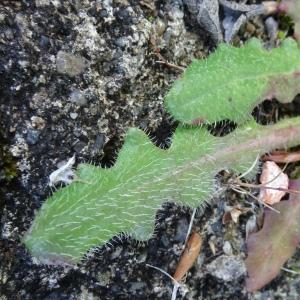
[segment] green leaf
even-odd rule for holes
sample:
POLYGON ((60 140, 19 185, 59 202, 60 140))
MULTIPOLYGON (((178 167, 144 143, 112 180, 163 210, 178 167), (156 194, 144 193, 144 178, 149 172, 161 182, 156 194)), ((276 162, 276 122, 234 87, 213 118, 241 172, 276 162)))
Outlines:
MULTIPOLYGON (((289 201, 281 201, 273 206, 280 213, 266 208, 263 228, 258 232, 251 235, 250 236, 247 242, 248 256, 246 262, 247 269, 249 277, 248 277, 246 282, 247 290, 252 292, 260 289, 276 277, 284 263, 295 253, 296 247, 300 245, 300 195, 291 194, 289 201)), ((292 180, 289 189, 300 191, 300 180, 292 180)))
POLYGON ((163 203, 168 201, 193 208, 203 205, 210 200, 216 189, 215 174, 223 169, 231 169, 238 172, 244 172, 252 165, 257 156, 274 149, 294 146, 300 144, 300 117, 282 121, 274 125, 266 126, 258 125, 253 121, 224 137, 215 137, 209 134, 205 128, 196 128, 179 127, 174 134, 172 144, 168 150, 159 149, 152 144, 145 133, 135 128, 130 129, 126 137, 124 145, 119 154, 116 164, 111 169, 105 169, 85 164, 79 165, 77 172, 78 180, 54 193, 43 205, 37 214, 31 228, 24 238, 24 242, 33 255, 44 262, 62 262, 75 263, 79 261, 89 249, 108 243, 111 238, 122 233, 139 240, 147 240, 153 234, 155 227, 155 216, 157 211, 163 203))
POLYGON ((300 91, 300 51, 295 41, 290 39, 284 41, 281 47, 268 51, 262 48, 261 43, 256 39, 251 39, 245 46, 238 48, 222 43, 217 50, 206 59, 194 61, 187 69, 181 79, 175 82, 165 100, 166 109, 179 121, 187 123, 195 123, 199 121, 210 123, 228 119, 240 124, 250 119, 253 108, 266 99, 275 98, 282 102, 290 102, 300 91))

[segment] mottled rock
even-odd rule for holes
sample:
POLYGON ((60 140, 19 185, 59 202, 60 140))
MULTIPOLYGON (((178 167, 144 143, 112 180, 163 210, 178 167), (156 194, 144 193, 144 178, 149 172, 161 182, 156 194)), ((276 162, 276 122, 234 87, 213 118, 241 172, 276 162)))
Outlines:
POLYGON ((243 260, 237 256, 233 256, 221 255, 208 265, 207 264, 207 269, 208 273, 215 277, 224 281, 230 281, 237 280, 246 273, 246 268, 243 260))
POLYGON ((103 134, 98 134, 96 137, 96 139, 93 146, 92 151, 94 154, 101 150, 103 147, 105 143, 105 135, 103 134))
POLYGON ((38 116, 33 116, 29 119, 31 120, 32 127, 38 130, 43 130, 45 126, 45 120, 42 118, 38 116))
POLYGON ((87 100, 83 92, 77 89, 76 89, 72 91, 69 96, 69 100, 74 103, 80 106, 83 106, 87 104, 87 100))
POLYGON ((231 245, 229 241, 225 241, 223 246, 223 250, 224 254, 228 255, 232 255, 233 254, 233 250, 231 245))
POLYGON ((134 295, 138 290, 142 290, 146 288, 146 284, 143 282, 132 282, 130 285, 130 290, 134 295))
POLYGON ((76 153, 80 153, 84 148, 86 145, 84 142, 80 141, 79 141, 77 142, 76 142, 73 148, 76 153))
POLYGON ((27 133, 26 140, 29 145, 32 145, 36 144, 39 138, 40 132, 36 130, 29 129, 27 133))
POLYGON ((56 59, 56 63, 57 71, 62 74, 66 74, 73 77, 74 76, 81 74, 83 72, 87 65, 87 63, 85 59, 79 56, 74 56, 76 55, 63 51, 59 51, 57 54, 56 59))
POLYGON ((110 257, 112 260, 115 259, 120 256, 121 252, 122 252, 122 248, 121 247, 117 247, 117 249, 116 247, 113 253, 112 253, 110 257))
POLYGON ((223 40, 221 26, 220 27, 219 8, 219 0, 183 0, 187 6, 191 14, 195 15, 199 24, 210 36, 214 43, 219 43, 223 40))
POLYGON ((185 241, 188 229, 189 223, 186 218, 183 218, 178 221, 176 231, 176 235, 174 236, 174 240, 179 242, 183 242, 185 241))
POLYGON ((78 116, 78 113, 70 113, 70 115, 71 119, 75 120, 78 116))

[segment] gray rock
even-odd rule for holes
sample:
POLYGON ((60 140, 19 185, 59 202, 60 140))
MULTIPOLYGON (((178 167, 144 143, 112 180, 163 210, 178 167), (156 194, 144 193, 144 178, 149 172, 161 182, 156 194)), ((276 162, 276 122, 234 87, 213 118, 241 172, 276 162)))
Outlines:
POLYGON ((43 130, 45 126, 45 120, 42 118, 38 116, 33 116, 29 119, 31 120, 32 127, 39 130, 43 130))
POLYGON ((9 28, 7 28, 4 33, 4 34, 6 38, 6 39, 11 40, 14 38, 14 34, 12 30, 9 28))
POLYGON ((70 93, 69 98, 70 101, 80 106, 83 106, 87 104, 87 100, 83 92, 77 89, 75 90, 74 90, 70 93))
POLYGON ((130 287, 130 291, 134 293, 135 293, 139 290, 145 289, 148 286, 144 283, 146 282, 132 282, 130 287))
POLYGON ((105 135, 103 134, 98 134, 96 137, 95 143, 94 144, 92 150, 93 153, 96 153, 102 149, 105 143, 105 135))
POLYGON ((186 236, 188 229, 189 224, 186 218, 183 218, 178 221, 176 230, 176 234, 174 238, 175 241, 184 242, 186 238, 186 236))
POLYGON ((265 22, 265 26, 269 37, 271 41, 273 41, 277 38, 278 30, 278 22, 271 16, 267 18, 265 22))
POLYGON ((118 258, 120 256, 123 249, 122 247, 116 247, 114 251, 111 255, 110 257, 112 260, 118 258))
POLYGON ((170 241, 168 237, 165 233, 163 233, 160 240, 163 246, 167 248, 170 246, 170 241))
POLYGON ((84 148, 86 145, 84 142, 80 141, 79 141, 74 145, 73 149, 76 153, 80 153, 84 148))
POLYGON ((27 133, 26 140, 29 145, 33 145, 36 144, 39 138, 40 132, 35 130, 29 129, 27 133))
POLYGON ((197 20, 200 26, 206 31, 207 31, 214 42, 217 43, 221 42, 223 38, 222 36, 222 32, 220 24, 219 15, 219 0, 184 0, 184 2, 187 6, 190 13, 197 16, 197 20))
POLYGON ((244 262, 241 258, 237 256, 233 256, 221 255, 208 265, 207 268, 208 273, 213 276, 224 281, 231 281, 239 279, 242 276, 246 273, 246 268, 244 262))
POLYGON ((230 1, 224 0, 219 1, 223 8, 224 14, 223 25, 225 33, 225 41, 228 43, 232 41, 234 37, 239 31, 242 26, 250 19, 255 17, 266 13, 266 9, 264 5, 258 4, 249 5, 244 3, 238 3, 230 1))
POLYGON ((117 38, 115 41, 115 45, 121 48, 123 48, 129 44, 128 40, 124 37, 119 37, 121 38, 117 38))
POLYGON ((62 74, 66 74, 73 77, 74 76, 81 74, 83 72, 87 65, 87 63, 85 59, 79 56, 75 56, 74 54, 68 53, 64 51, 58 51, 56 59, 56 63, 57 71, 62 74))
POLYGON ((231 245, 229 241, 225 241, 223 246, 223 250, 224 254, 228 255, 232 255, 233 254, 233 250, 231 245))
POLYGON ((74 120, 78 117, 78 113, 70 113, 70 117, 74 120))

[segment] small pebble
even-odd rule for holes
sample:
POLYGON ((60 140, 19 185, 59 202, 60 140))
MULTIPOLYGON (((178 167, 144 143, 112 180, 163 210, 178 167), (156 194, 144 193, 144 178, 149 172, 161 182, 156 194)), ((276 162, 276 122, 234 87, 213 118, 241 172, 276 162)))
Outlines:
POLYGON ((80 153, 86 145, 84 142, 80 141, 78 142, 77 142, 73 148, 73 149, 76 153, 80 153))
POLYGON ((74 55, 74 54, 63 51, 58 51, 56 59, 56 63, 57 71, 62 74, 66 74, 73 77, 82 73, 86 67, 87 66, 86 61, 83 57, 77 56, 74 55))
POLYGON ((186 236, 188 229, 189 224, 186 218, 185 218, 178 220, 176 231, 176 235, 174 236, 174 240, 180 242, 184 242, 186 238, 186 236))
POLYGON ((87 104, 87 99, 85 97, 84 93, 81 91, 77 89, 73 91, 72 91, 69 96, 69 101, 70 101, 80 106, 83 106, 87 104))
POLYGON ((225 241, 223 246, 223 250, 224 254, 229 255, 229 256, 233 254, 232 246, 231 245, 229 241, 225 241))
POLYGON ((49 47, 50 43, 50 39, 46 36, 42 35, 40 38, 39 43, 40 47, 44 49, 47 49, 49 47))
POLYGON ((45 125, 45 120, 43 118, 36 116, 32 116, 30 119, 33 127, 40 130, 44 129, 45 125))
POLYGON ((78 114, 76 113, 70 113, 70 117, 75 120, 78 116, 78 114))
POLYGON ((278 30, 278 22, 272 17, 268 17, 265 21, 265 25, 267 32, 268 35, 271 41, 273 41, 277 38, 278 30))
POLYGON ((110 259, 112 260, 119 257, 123 249, 122 247, 118 247, 114 249, 116 250, 110 255, 110 259))
POLYGON ((40 132, 39 132, 35 130, 29 129, 27 133, 26 140, 29 145, 35 145, 37 142, 39 138, 40 132))
POLYGON ((103 134, 98 134, 96 137, 95 143, 94 143, 92 151, 94 153, 96 153, 102 149, 105 143, 105 135, 103 134))
POLYGON ((147 287, 146 283, 141 281, 142 282, 136 281, 138 282, 134 282, 130 283, 130 287, 129 289, 134 295, 139 289, 139 291, 142 290, 146 289, 147 287))
POLYGON ((237 256, 233 256, 221 255, 207 266, 207 270, 209 274, 217 278, 227 282, 228 281, 236 280, 238 279, 246 273, 246 268, 243 260, 237 256))
POLYGON ((166 29, 166 25, 164 21, 162 19, 158 18, 157 19, 155 25, 155 29, 156 33, 158 36, 162 36, 166 29))

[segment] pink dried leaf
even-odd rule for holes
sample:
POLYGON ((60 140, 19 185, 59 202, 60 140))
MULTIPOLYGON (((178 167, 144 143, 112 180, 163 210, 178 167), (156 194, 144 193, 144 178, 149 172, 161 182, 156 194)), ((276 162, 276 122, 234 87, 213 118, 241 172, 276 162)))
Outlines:
POLYGON ((263 187, 260 191, 260 195, 259 197, 263 202, 267 204, 272 205, 280 201, 286 193, 285 191, 276 190, 276 188, 283 189, 287 189, 289 181, 288 176, 282 172, 282 171, 276 163, 272 161, 268 161, 264 163, 262 173, 260 178, 260 182, 267 187, 271 187, 273 189, 263 187))
MULTIPOLYGON (((279 214, 274 211, 267 208, 265 210, 265 216, 263 228, 258 232, 250 235, 247 241, 247 246, 248 256, 246 260, 246 265, 248 273, 248 277, 246 281, 246 287, 249 292, 255 291, 263 287, 276 277, 284 263, 294 254, 296 249, 300 244, 300 194, 291 194, 289 200, 280 202, 274 205, 274 208, 280 212, 279 214)), ((300 191, 300 180, 291 180, 289 187, 292 190, 296 190, 300 191)))

